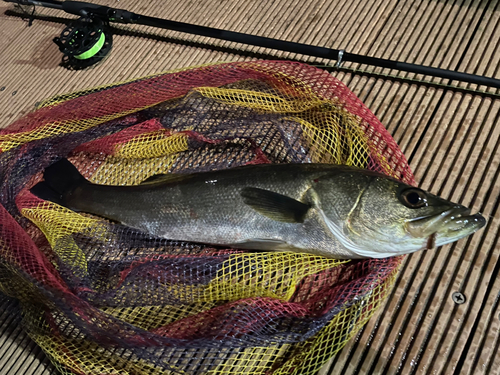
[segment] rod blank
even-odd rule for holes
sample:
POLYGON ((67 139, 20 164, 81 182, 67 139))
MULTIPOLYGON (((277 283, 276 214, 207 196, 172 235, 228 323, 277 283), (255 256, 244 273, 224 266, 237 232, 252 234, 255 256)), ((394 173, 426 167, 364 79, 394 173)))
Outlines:
POLYGON ((460 81, 493 87, 500 88, 500 80, 493 78, 416 64, 355 54, 340 50, 264 37, 203 26, 140 15, 126 10, 112 8, 95 4, 78 1, 65 1, 49 0, 45 1, 23 0, 3 0, 26 5, 36 5, 59 9, 71 14, 82 16, 92 15, 111 22, 126 23, 133 23, 160 28, 234 42, 261 47, 311 56, 335 60, 339 63, 346 61, 396 70, 460 81), (339 61, 339 52, 341 57, 339 61))

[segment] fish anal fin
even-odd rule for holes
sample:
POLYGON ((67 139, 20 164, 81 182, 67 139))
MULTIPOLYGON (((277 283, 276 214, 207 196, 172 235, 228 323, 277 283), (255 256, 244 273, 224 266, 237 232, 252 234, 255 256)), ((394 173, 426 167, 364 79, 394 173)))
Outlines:
POLYGON ((246 204, 262 215, 277 221, 289 223, 303 223, 310 206, 287 196, 264 189, 248 187, 241 190, 241 195, 245 204, 246 204))
POLYGON ((272 239, 266 239, 256 238, 254 239, 250 239, 238 243, 230 244, 231 248, 246 249, 250 250, 273 251, 293 251, 294 248, 284 241, 272 239))

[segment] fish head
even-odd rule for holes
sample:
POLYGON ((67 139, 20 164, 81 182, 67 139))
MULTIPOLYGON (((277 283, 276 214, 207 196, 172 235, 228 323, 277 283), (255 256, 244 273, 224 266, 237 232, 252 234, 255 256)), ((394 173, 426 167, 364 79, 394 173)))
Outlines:
POLYGON ((432 248, 456 241, 473 233, 484 226, 487 221, 479 214, 471 215, 470 209, 442 198, 420 189, 381 175, 369 173, 361 176, 348 173, 340 179, 342 187, 336 186, 328 191, 327 184, 334 184, 338 177, 323 181, 323 187, 315 187, 316 197, 325 223, 332 233, 357 257, 365 257, 378 258, 408 254, 419 250, 432 248), (333 196, 342 194, 346 196, 342 201, 343 208, 333 207, 341 202, 333 196))

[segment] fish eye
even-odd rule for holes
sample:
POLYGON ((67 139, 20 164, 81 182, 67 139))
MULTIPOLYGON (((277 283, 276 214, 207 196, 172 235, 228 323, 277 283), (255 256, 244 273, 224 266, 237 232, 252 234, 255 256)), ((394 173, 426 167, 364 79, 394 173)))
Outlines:
POLYGON ((422 207, 427 206, 427 196, 425 192, 419 189, 415 188, 408 188, 410 189, 403 190, 400 194, 400 200, 406 207, 413 208, 418 208, 422 207))

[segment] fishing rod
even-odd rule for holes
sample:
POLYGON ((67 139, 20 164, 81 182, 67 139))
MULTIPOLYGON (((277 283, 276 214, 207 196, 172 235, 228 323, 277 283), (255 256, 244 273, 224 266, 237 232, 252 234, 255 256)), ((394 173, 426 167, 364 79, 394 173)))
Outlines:
POLYGON ((112 46, 112 36, 109 26, 109 22, 128 24, 137 24, 171 30, 250 45, 334 60, 338 61, 336 66, 340 67, 343 62, 351 62, 419 74, 478 84, 496 88, 500 88, 500 80, 493 78, 427 66, 351 53, 346 51, 281 40, 186 23, 141 15, 125 10, 79 1, 66 1, 48 0, 44 1, 28 0, 3 0, 21 5, 30 5, 58 9, 82 17, 69 23, 58 38, 54 38, 54 42, 58 45, 64 56, 63 60, 69 68, 82 69, 90 66, 100 61, 109 54, 112 46))

